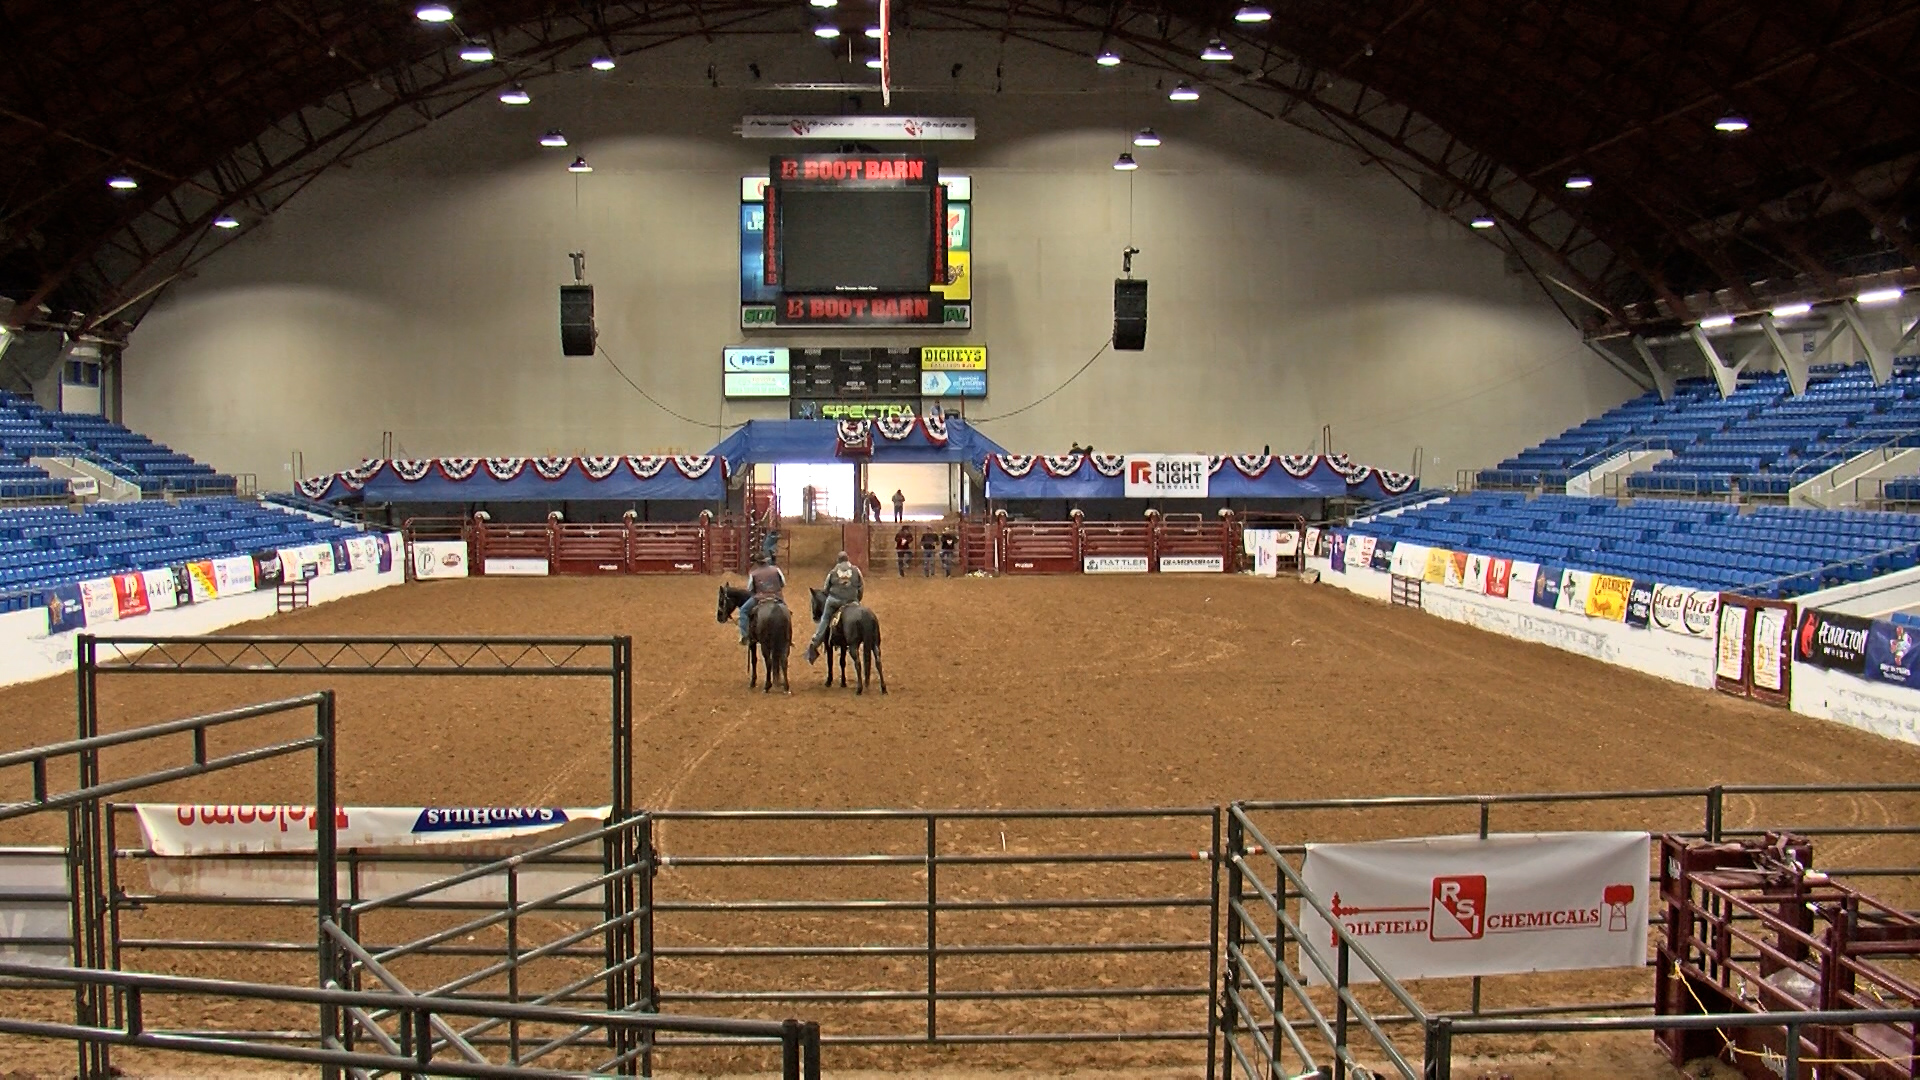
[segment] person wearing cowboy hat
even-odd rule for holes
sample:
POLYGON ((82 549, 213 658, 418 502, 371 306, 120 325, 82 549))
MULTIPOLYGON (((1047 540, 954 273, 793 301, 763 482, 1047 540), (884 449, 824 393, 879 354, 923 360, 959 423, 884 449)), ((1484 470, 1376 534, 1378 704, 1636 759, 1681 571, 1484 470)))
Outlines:
POLYGON ((852 564, 846 551, 839 551, 835 565, 828 571, 823 590, 826 594, 822 604, 821 615, 807 649, 806 658, 810 666, 816 662, 821 645, 826 639, 833 616, 845 606, 863 600, 864 582, 860 569, 852 564))

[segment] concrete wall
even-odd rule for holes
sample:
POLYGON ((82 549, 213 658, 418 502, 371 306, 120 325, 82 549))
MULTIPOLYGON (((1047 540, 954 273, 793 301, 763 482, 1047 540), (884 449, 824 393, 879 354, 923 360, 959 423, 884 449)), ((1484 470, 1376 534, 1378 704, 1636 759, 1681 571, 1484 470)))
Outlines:
MULTIPOLYGON (((386 430, 407 456, 704 450, 721 436, 715 426, 784 413, 784 404, 732 407, 720 399, 719 349, 747 338, 738 327, 737 182, 790 144, 746 143, 728 132, 749 111, 838 111, 841 98, 735 88, 710 89, 687 58, 662 57, 644 72, 560 76, 535 83, 536 105, 516 112, 488 100, 321 178, 286 208, 173 288, 136 332, 126 358, 125 421, 226 471, 258 472, 264 488, 284 487, 290 452, 301 449, 308 472, 336 469, 378 452, 386 430), (626 374, 685 421, 648 402, 601 359, 559 356, 556 285, 572 280, 567 252, 585 249, 603 346, 626 374), (549 126, 567 129, 573 147, 541 151, 535 137, 549 126), (583 152, 596 171, 576 178, 563 166, 583 152)), ((773 344, 978 343, 991 347, 990 398, 967 408, 976 417, 1012 411, 1061 386, 1107 339, 1122 246, 1142 248, 1134 269, 1152 282, 1147 351, 1107 356, 1044 405, 984 427, 1011 450, 1060 451, 1075 439, 1112 450, 1305 451, 1331 423, 1337 448, 1367 462, 1405 469, 1420 445, 1431 478, 1490 463, 1638 392, 1587 350, 1527 276, 1507 274, 1497 248, 1427 209, 1398 182, 1338 147, 1213 96, 1193 107, 1173 106, 1143 73, 1105 75, 1080 59, 1010 46, 1002 86, 957 76, 954 91, 895 98, 911 112, 978 116, 981 141, 937 146, 944 170, 974 177, 975 328, 971 333, 752 337, 773 344), (1110 169, 1132 130, 1151 123, 1166 139, 1132 175, 1110 169)))

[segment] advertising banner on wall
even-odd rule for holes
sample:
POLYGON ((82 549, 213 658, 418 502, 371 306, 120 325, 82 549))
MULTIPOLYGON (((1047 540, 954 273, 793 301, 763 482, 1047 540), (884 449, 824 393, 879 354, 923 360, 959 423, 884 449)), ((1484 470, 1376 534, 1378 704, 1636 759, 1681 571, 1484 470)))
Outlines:
POLYGON ((102 578, 82 582, 79 586, 87 623, 95 626, 118 619, 118 597, 112 578, 102 578))
POLYGON ((1502 558, 1489 559, 1486 572, 1486 595, 1498 598, 1507 598, 1512 578, 1513 563, 1510 559, 1502 558))
POLYGON ((1752 658, 1751 685, 1757 697, 1766 694, 1784 697, 1788 691, 1791 667, 1792 639, 1792 612, 1790 608, 1763 606, 1753 611, 1751 653, 1752 658))
POLYGON ((1537 584, 1540 574, 1540 565, 1526 561, 1514 561, 1510 573, 1507 596, 1510 601, 1521 604, 1529 604, 1533 602, 1537 584))
POLYGON ((1866 669, 1871 620, 1812 609, 1803 612, 1795 641, 1795 655, 1800 661, 1824 668, 1863 675, 1866 669))
POLYGON ((1654 587, 1651 582, 1635 581, 1629 594, 1624 620, 1627 625, 1645 630, 1650 627, 1652 611, 1654 587))
POLYGON ((1373 554, 1377 544, 1376 538, 1365 535, 1355 534, 1348 537, 1345 555, 1345 563, 1347 567, 1356 569, 1371 568, 1373 554))
MULTIPOLYGON (((1648 910, 1649 836, 1642 832, 1592 832, 1428 838, 1349 844, 1309 844, 1302 871, 1308 890, 1326 904, 1345 930, 1396 979, 1485 975, 1641 966, 1645 963, 1648 910)), ((1334 930, 1312 905, 1301 905, 1302 942, 1333 971, 1334 930)), ((1377 981, 1363 963, 1354 961, 1349 968, 1353 982, 1377 981)), ((1304 962, 1309 983, 1326 984, 1318 963, 1304 962)))
POLYGON ((1593 577, 1589 572, 1567 569, 1561 572, 1558 610, 1569 613, 1585 615, 1593 577))
POLYGON ((546 558, 486 558, 483 564, 483 573, 487 576, 548 576, 550 572, 550 564, 546 558))
POLYGON ((1876 620, 1871 623, 1867 643, 1865 674, 1871 679, 1915 687, 1920 687, 1920 637, 1912 627, 1884 620, 1876 620))
POLYGON ((1125 498, 1205 498, 1209 494, 1210 464, 1207 455, 1129 454, 1124 457, 1125 498))
POLYGON ((1434 584, 1444 584, 1452 562, 1453 552, 1446 549, 1435 548, 1428 551, 1426 563, 1422 575, 1423 583, 1434 584))
POLYGON ((1541 566, 1538 570, 1533 598, 1535 605, 1556 610, 1560 605, 1560 595, 1563 572, 1562 568, 1550 566, 1541 566))
POLYGON ((77 584, 66 584, 47 590, 44 594, 44 604, 48 613, 49 633, 54 634, 81 629, 87 625, 85 608, 80 588, 77 584))
POLYGON ((1724 603, 1718 610, 1718 638, 1716 646, 1715 677, 1717 686, 1724 691, 1744 695, 1747 687, 1748 656, 1752 609, 1724 603))
POLYGON ((1597 574, 1592 576, 1586 597, 1585 612, 1588 616, 1617 622, 1624 620, 1628 599, 1632 590, 1632 579, 1610 575, 1597 574))
POLYGON ((465 578, 469 576, 467 544, 463 541, 415 541, 413 545, 414 559, 414 577, 419 580, 465 578))
MULTIPOLYGON (((608 819, 609 807, 342 807, 335 813, 338 848, 389 848, 462 843, 546 833, 583 821, 594 827, 608 819)), ((173 857, 201 855, 316 851, 318 826, 311 807, 280 805, 139 804, 135 808, 149 847, 155 855, 173 857)))
POLYGON ((137 572, 117 575, 113 579, 116 601, 116 613, 118 618, 125 619, 147 614, 149 610, 146 585, 142 575, 137 572))

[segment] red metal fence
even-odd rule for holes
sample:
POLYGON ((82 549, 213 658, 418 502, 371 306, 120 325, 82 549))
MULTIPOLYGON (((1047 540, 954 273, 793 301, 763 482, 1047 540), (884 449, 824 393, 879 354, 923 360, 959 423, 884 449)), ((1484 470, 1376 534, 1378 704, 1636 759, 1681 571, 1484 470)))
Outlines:
POLYGON ((1077 510, 1066 522, 1009 521, 1003 513, 964 532, 962 546, 970 561, 983 546, 999 571, 1012 574, 1166 572, 1235 572, 1240 562, 1240 524, 1229 510, 1212 521, 1197 515, 1166 516, 1150 511, 1144 521, 1087 523, 1077 510))
POLYGON ((718 521, 707 511, 694 523, 645 523, 630 510, 619 523, 579 524, 565 522, 556 511, 543 523, 494 523, 484 511, 473 516, 464 529, 472 574, 544 572, 554 574, 637 574, 737 572, 745 566, 747 530, 739 521, 718 521))

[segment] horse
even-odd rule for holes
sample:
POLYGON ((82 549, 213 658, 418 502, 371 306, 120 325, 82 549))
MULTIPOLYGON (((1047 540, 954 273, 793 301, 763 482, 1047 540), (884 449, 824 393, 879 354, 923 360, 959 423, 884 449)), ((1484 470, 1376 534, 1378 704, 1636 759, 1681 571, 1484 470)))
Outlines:
MULTIPOLYGON (((862 694, 876 670, 881 694, 887 694, 881 651, 881 634, 877 616, 870 608, 853 601, 841 607, 837 622, 830 629, 827 641, 827 686, 833 686, 834 651, 838 648, 840 656, 840 685, 845 688, 847 659, 849 651, 858 650, 855 662, 856 694, 862 694)), ((817 622, 824 607, 825 592, 814 587, 810 592, 813 619, 817 622)))
MULTIPOLYGON (((788 660, 792 645, 791 615, 784 601, 771 602, 763 601, 755 606, 749 618, 748 648, 750 689, 757 685, 759 660, 764 656, 768 675, 763 692, 769 692, 777 671, 785 692, 791 693, 788 677, 788 660)), ((748 591, 723 582, 719 587, 716 621, 724 625, 732 620, 739 608, 750 597, 748 591)))

